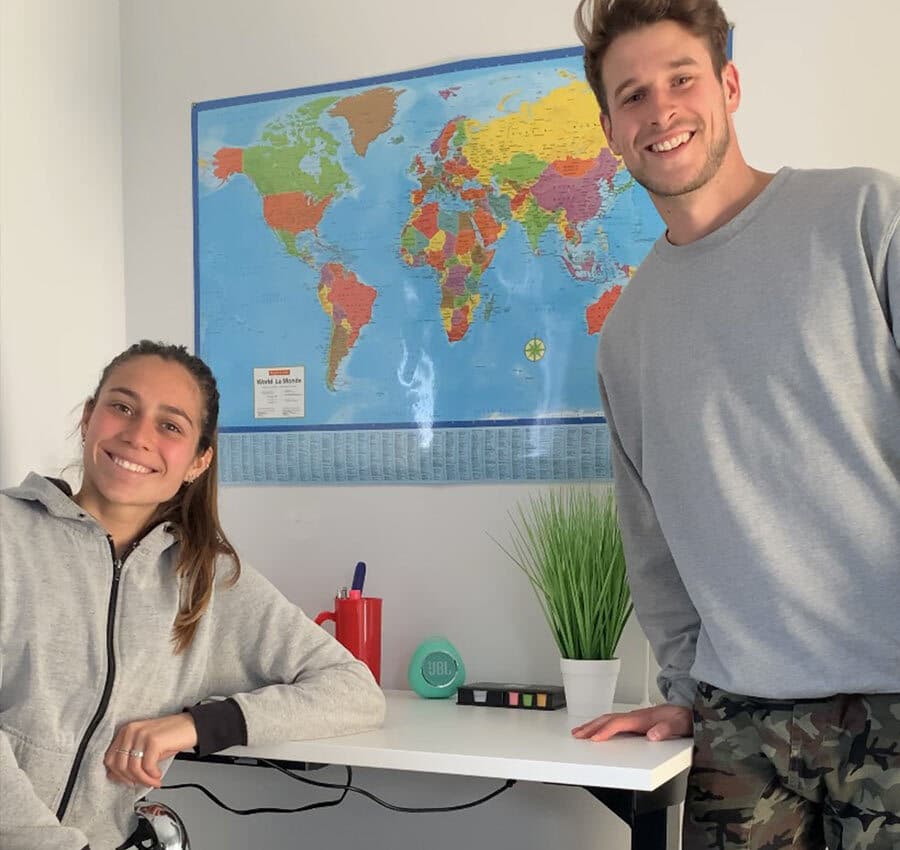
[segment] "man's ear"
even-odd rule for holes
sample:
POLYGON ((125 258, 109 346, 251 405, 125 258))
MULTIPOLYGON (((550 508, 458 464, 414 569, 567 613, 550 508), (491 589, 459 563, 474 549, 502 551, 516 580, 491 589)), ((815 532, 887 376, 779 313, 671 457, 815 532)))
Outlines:
POLYGON ((741 98, 741 88, 739 74, 735 66, 732 62, 727 62, 722 71, 721 79, 725 101, 726 108, 729 114, 736 112, 739 106, 741 98))
POLYGON ((607 114, 601 111, 599 116, 601 125, 609 147, 616 156, 620 156, 620 151, 613 137, 612 126, 611 122, 607 114))

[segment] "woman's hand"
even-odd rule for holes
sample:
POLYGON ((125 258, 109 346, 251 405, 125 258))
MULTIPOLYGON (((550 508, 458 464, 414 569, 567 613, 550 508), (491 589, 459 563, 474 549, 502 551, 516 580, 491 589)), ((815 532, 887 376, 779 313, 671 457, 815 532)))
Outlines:
POLYGON ((693 731, 693 716, 690 708, 669 704, 665 704, 621 713, 616 713, 603 715, 572 730, 572 734, 577 738, 588 738, 594 741, 605 741, 620 733, 631 733, 644 734, 649 740, 658 741, 673 738, 690 736, 693 731))
POLYGON ((192 717, 188 711, 155 719, 129 722, 119 729, 104 757, 108 779, 130 785, 160 786, 163 776, 157 764, 181 751, 194 747, 197 742, 197 731, 192 717))

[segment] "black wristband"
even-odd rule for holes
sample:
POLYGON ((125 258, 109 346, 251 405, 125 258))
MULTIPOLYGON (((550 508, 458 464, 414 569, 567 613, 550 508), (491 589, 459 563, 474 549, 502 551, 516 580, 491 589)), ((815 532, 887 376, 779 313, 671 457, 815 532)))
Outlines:
POLYGON ((194 751, 201 756, 208 755, 235 745, 247 745, 247 733, 246 722, 242 711, 236 701, 230 698, 229 699, 200 703, 185 709, 193 718, 197 733, 197 744, 194 751))

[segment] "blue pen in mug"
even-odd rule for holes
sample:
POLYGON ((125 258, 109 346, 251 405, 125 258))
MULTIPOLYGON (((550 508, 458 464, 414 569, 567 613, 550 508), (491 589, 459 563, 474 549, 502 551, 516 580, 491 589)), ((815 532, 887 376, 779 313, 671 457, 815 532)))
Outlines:
POLYGON ((361 598, 366 575, 366 563, 360 560, 356 565, 350 591, 350 598, 361 598))
POLYGON ((329 619, 335 622, 335 637, 343 645, 358 659, 364 662, 370 669, 376 682, 380 685, 381 648, 382 599, 377 597, 362 597, 366 566, 364 562, 358 562, 349 594, 342 587, 334 601, 334 611, 323 611, 314 619, 319 626, 329 619))

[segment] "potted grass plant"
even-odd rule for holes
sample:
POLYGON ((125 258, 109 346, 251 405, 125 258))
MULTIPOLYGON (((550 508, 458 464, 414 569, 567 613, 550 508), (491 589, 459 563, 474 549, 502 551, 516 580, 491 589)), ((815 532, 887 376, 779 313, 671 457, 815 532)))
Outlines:
POLYGON ((619 666, 615 652, 633 606, 625 572, 625 562, 614 497, 611 490, 600 493, 586 487, 569 487, 533 496, 511 514, 512 528, 510 546, 494 541, 525 574, 533 588, 561 654, 561 667, 569 714, 588 718, 611 710, 619 666))

